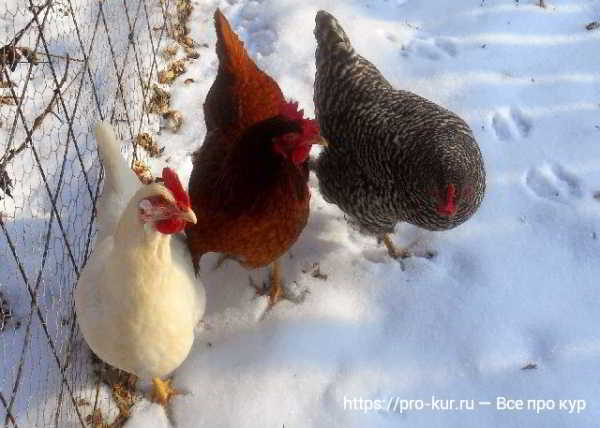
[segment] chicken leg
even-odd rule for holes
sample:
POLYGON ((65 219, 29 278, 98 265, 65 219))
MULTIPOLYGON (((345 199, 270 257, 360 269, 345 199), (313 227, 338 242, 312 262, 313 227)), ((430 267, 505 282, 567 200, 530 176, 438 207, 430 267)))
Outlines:
POLYGON ((262 287, 256 284, 250 276, 249 278, 250 284, 255 290, 257 295, 262 296, 268 296, 268 306, 267 310, 269 310, 281 300, 288 300, 295 304, 300 304, 304 302, 306 295, 311 292, 307 289, 303 290, 299 293, 295 295, 283 287, 281 273, 281 265, 278 259, 272 264, 272 268, 269 277, 269 285, 263 283, 262 287))
POLYGON ((153 401, 164 406, 167 404, 173 395, 178 395, 183 394, 183 392, 172 387, 171 384, 172 380, 166 380, 164 381, 157 377, 151 380, 153 384, 152 391, 152 401, 153 401))
POLYGON ((283 290, 281 283, 281 266, 279 260, 275 260, 272 265, 269 280, 270 278, 270 285, 267 291, 269 302, 270 307, 274 306, 284 295, 283 290))
POLYGON ((384 234, 382 238, 381 238, 388 251, 388 254, 394 259, 404 259, 409 257, 412 255, 407 248, 398 249, 394 244, 391 239, 389 234, 384 234))
POLYGON ((257 295, 264 296, 268 296, 269 309, 279 302, 279 300, 283 298, 285 299, 284 290, 281 284, 281 266, 279 260, 276 260, 272 265, 271 271, 269 277, 269 285, 261 287, 257 285, 253 282, 250 277, 251 284, 256 290, 257 295))

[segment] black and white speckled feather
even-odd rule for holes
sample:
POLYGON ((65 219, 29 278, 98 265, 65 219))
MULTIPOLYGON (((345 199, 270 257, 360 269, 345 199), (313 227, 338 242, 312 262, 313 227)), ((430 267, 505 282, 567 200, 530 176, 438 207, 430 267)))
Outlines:
POLYGON ((366 232, 376 235, 392 232, 397 222, 404 221, 431 230, 446 230, 463 223, 478 209, 485 193, 485 173, 480 150, 468 125, 455 114, 413 93, 394 89, 373 64, 355 52, 347 36, 335 18, 325 11, 318 11, 316 18, 315 34, 317 41, 314 104, 322 135, 330 142, 316 162, 316 172, 319 179, 321 191, 327 201, 336 204, 366 232), (459 189, 457 210, 454 216, 443 216, 438 213, 439 190, 449 183, 455 184, 459 189))

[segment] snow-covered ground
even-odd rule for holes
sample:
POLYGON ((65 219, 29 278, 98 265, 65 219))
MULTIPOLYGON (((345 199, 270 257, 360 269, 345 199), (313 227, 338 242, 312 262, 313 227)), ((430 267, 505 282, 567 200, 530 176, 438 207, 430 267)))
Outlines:
POLYGON ((600 2, 589 0, 546 0, 544 9, 534 0, 455 0, 451 1, 385 0, 267 0, 209 1, 196 1, 191 19, 192 39, 207 46, 172 87, 172 107, 184 113, 184 125, 176 135, 163 130, 158 143, 166 147, 164 156, 152 166, 157 172, 166 161, 186 178, 192 170, 190 155, 204 139, 202 104, 216 73, 212 13, 220 6, 260 66, 278 81, 287 97, 296 99, 311 115, 315 41, 312 34, 316 10, 325 9, 337 17, 358 51, 373 62, 396 87, 411 90, 453 110, 470 123, 486 161, 488 190, 481 208, 471 220, 452 231, 433 233, 402 224, 393 238, 398 244, 409 245, 419 255, 399 263, 389 258, 383 246, 351 229, 338 209, 321 199, 316 178, 311 176, 311 216, 306 229, 284 260, 285 284, 298 293, 309 290, 302 304, 284 301, 265 313, 267 303, 249 285, 249 274, 258 282, 266 278, 267 270, 250 273, 229 260, 216 272, 210 271, 217 256, 204 257, 202 268, 208 295, 207 313, 190 356, 174 375, 175 385, 189 394, 175 397, 167 414, 159 405, 138 403, 126 427, 414 427, 592 427, 600 417, 600 260, 600 57, 597 53, 600 29, 586 30, 586 24, 600 19, 600 2))

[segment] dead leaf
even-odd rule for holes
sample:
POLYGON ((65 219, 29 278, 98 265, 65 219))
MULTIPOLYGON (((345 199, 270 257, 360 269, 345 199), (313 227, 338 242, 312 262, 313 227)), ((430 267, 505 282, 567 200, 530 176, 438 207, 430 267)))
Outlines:
POLYGON ((188 48, 192 48, 195 46, 195 42, 194 41, 191 37, 187 36, 183 35, 185 36, 180 36, 177 40, 186 47, 188 48))
POLYGON ((171 84, 175 79, 186 71, 185 64, 183 60, 172 61, 168 66, 167 69, 163 70, 158 73, 158 77, 159 83, 164 84, 171 84))
POLYGON ((154 140, 150 134, 146 133, 140 133, 136 138, 136 144, 143 148, 149 155, 151 157, 157 157, 161 155, 165 148, 160 149, 158 145, 154 140))
POLYGON ((195 50, 191 48, 186 46, 184 49, 186 53, 186 57, 192 59, 198 59, 200 56, 200 54, 195 50))
POLYGON ((144 184, 151 184, 154 180, 150 169, 147 164, 140 160, 135 160, 132 169, 136 174, 140 180, 144 184))
POLYGON ((14 99, 12 95, 7 95, 9 96, 0 96, 0 105, 16 105, 15 99, 14 99))
POLYGON ((174 43, 169 46, 163 50, 162 55, 165 59, 169 60, 176 55, 178 50, 179 50, 179 45, 175 43, 174 43))
POLYGON ((123 426, 130 416, 131 409, 139 397, 136 389, 137 377, 100 361, 93 353, 92 355, 93 364, 97 367, 95 373, 103 383, 110 387, 113 399, 119 412, 115 419, 109 425, 101 412, 97 409, 90 415, 86 418, 86 422, 94 427, 103 428, 119 428, 123 426))
MULTIPOLYGON (((0 190, 1 190, 7 195, 12 198, 13 198, 12 194, 13 186, 12 180, 4 168, 0 168, 0 190)), ((0 196, 0 200, 2 199, 0 196)))
POLYGON ((591 31, 600 28, 600 22, 596 21, 589 23, 585 28, 589 31, 591 31))
POLYGON ((170 110, 163 114, 163 117, 166 121, 166 128, 173 132, 178 132, 181 127, 183 123, 183 116, 179 111, 175 110, 170 110))
POLYGON ((167 112, 170 102, 170 94, 166 91, 155 84, 152 88, 153 94, 147 107, 149 113, 161 114, 167 112))
POLYGON ((24 55, 28 62, 34 64, 34 65, 39 63, 39 59, 36 53, 36 52, 29 48, 25 47, 19 47, 20 52, 24 55))
POLYGON ((9 307, 8 301, 4 298, 2 293, 0 293, 0 332, 2 332, 5 328, 8 321, 8 320, 12 318, 12 312, 10 308, 9 307))
POLYGON ((0 48, 0 70, 2 70, 4 65, 8 65, 11 71, 14 72, 21 58, 21 55, 16 47, 12 44, 8 44, 0 48))
POLYGON ((96 408, 94 411, 85 418, 86 423, 93 428, 108 428, 108 424, 106 423, 103 415, 100 409, 96 408))

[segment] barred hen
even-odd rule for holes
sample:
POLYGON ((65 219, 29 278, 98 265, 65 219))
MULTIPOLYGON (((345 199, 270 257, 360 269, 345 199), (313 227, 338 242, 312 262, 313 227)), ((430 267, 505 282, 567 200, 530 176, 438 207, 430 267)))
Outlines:
POLYGON ((207 132, 203 145, 193 156, 193 168, 188 187, 193 210, 197 217, 197 223, 186 228, 188 243, 197 272, 200 259, 206 252, 218 252, 240 261, 246 268, 258 268, 273 263, 269 296, 271 306, 283 295, 278 258, 292 246, 304 228, 308 219, 310 194, 307 184, 308 176, 307 160, 312 144, 320 141, 319 130, 315 120, 305 119, 297 103, 286 101, 277 83, 257 67, 221 12, 217 10, 214 15, 217 37, 216 51, 219 61, 217 76, 205 100, 204 109, 207 132))
POLYGON ((316 16, 315 36, 317 40, 314 103, 322 135, 329 143, 314 164, 321 191, 326 200, 339 206, 362 231, 383 240, 390 255, 395 258, 409 256, 408 250, 397 251, 389 237, 398 222, 407 222, 431 231, 447 230, 462 224, 476 212, 483 198, 485 190, 485 170, 480 150, 468 125, 457 115, 411 92, 394 89, 373 64, 356 53, 343 29, 332 15, 320 10, 316 16))

